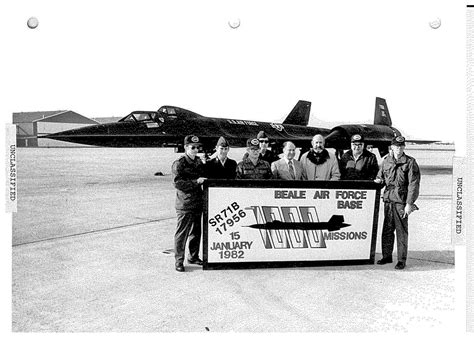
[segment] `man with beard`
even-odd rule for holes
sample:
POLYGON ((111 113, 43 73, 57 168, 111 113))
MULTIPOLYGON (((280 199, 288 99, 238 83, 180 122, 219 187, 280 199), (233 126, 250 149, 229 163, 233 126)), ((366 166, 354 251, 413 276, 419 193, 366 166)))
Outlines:
POLYGON ((340 180, 340 173, 337 159, 335 155, 327 151, 324 147, 325 141, 323 136, 317 133, 312 140, 312 149, 301 156, 300 162, 302 163, 308 180, 340 180))
POLYGON ((341 180, 373 180, 376 178, 378 171, 378 165, 376 156, 364 148, 364 139, 362 135, 356 134, 351 137, 351 150, 350 150, 342 155, 340 162, 341 180))

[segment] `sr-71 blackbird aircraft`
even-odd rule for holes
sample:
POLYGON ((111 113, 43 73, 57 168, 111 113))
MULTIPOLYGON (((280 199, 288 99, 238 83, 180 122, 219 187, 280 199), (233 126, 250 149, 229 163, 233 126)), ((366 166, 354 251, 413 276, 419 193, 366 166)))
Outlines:
POLYGON ((41 136, 52 139, 90 145, 113 147, 173 147, 179 152, 185 151, 183 145, 185 136, 190 134, 198 136, 202 145, 202 151, 206 154, 212 154, 219 137, 224 136, 233 147, 245 147, 247 139, 256 137, 259 131, 263 130, 269 138, 272 150, 279 153, 284 141, 291 141, 298 147, 307 150, 311 145, 312 137, 317 134, 322 134, 326 139, 326 147, 341 150, 350 148, 350 136, 357 133, 363 135, 366 144, 378 148, 381 156, 385 155, 393 137, 400 135, 399 131, 393 127, 385 99, 377 97, 375 107, 374 124, 354 124, 340 125, 332 129, 313 127, 308 126, 311 102, 300 100, 282 123, 275 123, 233 119, 206 117, 182 108, 171 106, 163 106, 156 111, 134 111, 117 122, 89 126, 41 136))

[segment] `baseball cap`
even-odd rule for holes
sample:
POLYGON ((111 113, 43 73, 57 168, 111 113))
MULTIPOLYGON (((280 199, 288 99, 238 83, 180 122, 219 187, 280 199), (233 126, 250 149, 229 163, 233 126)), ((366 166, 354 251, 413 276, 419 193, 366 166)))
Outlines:
POLYGON ((402 136, 397 136, 393 138, 391 142, 391 145, 404 146, 405 146, 405 138, 402 136))
POLYGON ((364 142, 364 139, 362 135, 358 134, 354 134, 351 138, 351 143, 360 142, 360 143, 364 142))
POLYGON ((184 140, 184 145, 193 144, 201 144, 199 139, 198 136, 192 135, 187 135, 184 140))
POLYGON ((247 142, 247 147, 253 149, 260 149, 259 143, 258 139, 248 139, 247 142))

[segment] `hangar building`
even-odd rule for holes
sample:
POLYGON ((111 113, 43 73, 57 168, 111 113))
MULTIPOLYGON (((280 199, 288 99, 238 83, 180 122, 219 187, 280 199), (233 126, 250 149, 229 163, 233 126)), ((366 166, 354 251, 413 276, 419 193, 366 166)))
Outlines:
POLYGON ((48 139, 39 139, 36 137, 44 135, 95 124, 99 123, 72 111, 68 110, 63 110, 59 111, 51 111, 29 112, 13 113, 13 123, 17 128, 17 147, 74 147, 80 146, 84 147, 84 145, 77 144, 48 139))
POLYGON ((110 123, 114 123, 119 121, 123 116, 121 117, 102 117, 92 118, 92 119, 100 124, 110 123))

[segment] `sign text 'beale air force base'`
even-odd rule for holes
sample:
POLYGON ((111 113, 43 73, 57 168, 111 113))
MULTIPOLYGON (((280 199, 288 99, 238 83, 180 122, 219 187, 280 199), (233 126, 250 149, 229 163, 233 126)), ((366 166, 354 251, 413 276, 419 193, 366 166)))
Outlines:
POLYGON ((260 263, 285 263, 296 262, 319 265, 324 264, 366 264, 374 262, 375 244, 380 196, 380 188, 371 182, 305 182, 305 188, 300 187, 302 182, 273 182, 278 187, 272 187, 268 181, 260 186, 254 182, 235 181, 231 184, 218 181, 209 181, 205 187, 207 207, 204 216, 204 250, 205 268, 234 267, 256 266, 260 263))

